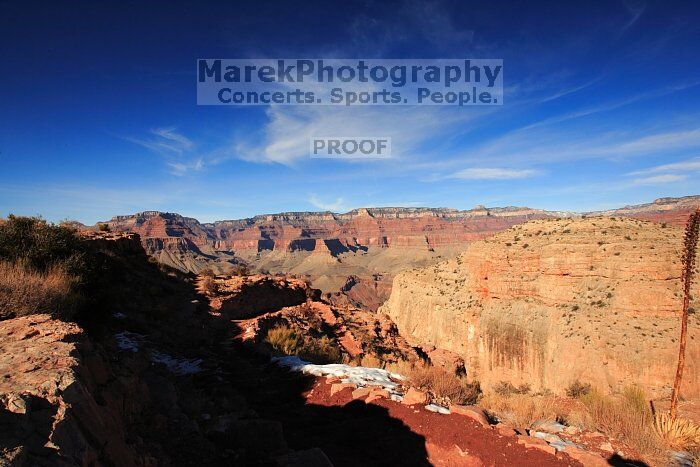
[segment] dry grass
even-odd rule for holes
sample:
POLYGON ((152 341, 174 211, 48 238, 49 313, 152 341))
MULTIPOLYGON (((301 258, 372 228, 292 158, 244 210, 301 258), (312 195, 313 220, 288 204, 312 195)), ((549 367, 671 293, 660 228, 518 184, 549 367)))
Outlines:
POLYGON ((641 389, 634 387, 628 387, 622 394, 613 396, 605 396, 594 389, 580 398, 590 418, 586 421, 589 429, 595 429, 624 442, 633 448, 648 460, 654 463, 663 463, 668 446, 666 442, 657 435, 654 424, 654 417, 646 395, 641 389))
POLYGON ((286 355, 296 355, 302 343, 302 340, 300 336, 290 328, 285 326, 278 326, 268 331, 265 340, 274 350, 286 355))
POLYGON ((305 338, 292 329, 287 326, 281 325, 268 331, 264 341, 271 346, 274 351, 286 355, 296 355, 303 359, 317 364, 338 363, 342 361, 342 355, 339 349, 332 340, 326 336, 322 336, 318 338, 307 337, 305 338))
POLYGON ((518 430, 522 431, 531 427, 537 420, 557 421, 563 418, 564 412, 553 396, 532 396, 525 394, 507 394, 489 393, 483 397, 480 403, 485 409, 503 421, 509 423, 518 430))
POLYGON ((382 362, 379 358, 372 354, 364 354, 359 361, 359 366, 370 368, 382 368, 382 362))
POLYGON ((75 277, 69 275, 62 266, 51 266, 44 272, 39 272, 31 269, 20 263, 13 263, 5 261, 0 261, 0 319, 39 313, 45 313, 64 318, 69 318, 75 313, 80 300, 79 294, 75 292, 75 287, 78 281, 75 277))
POLYGON ((460 377, 441 368, 426 364, 412 365, 404 362, 386 366, 390 371, 398 373, 406 377, 412 386, 428 391, 436 398, 448 399, 450 403, 464 405, 476 404, 481 394, 480 386, 478 382, 469 382, 465 377, 460 377))
MULTIPOLYGON (((485 395, 479 403, 489 412, 505 422, 512 424, 518 430, 530 429, 537 420, 558 421, 587 430, 604 432, 607 436, 620 440, 635 450, 652 465, 663 465, 666 459, 666 452, 670 444, 657 434, 657 428, 646 394, 639 388, 629 387, 620 394, 607 396, 592 388, 577 398, 575 403, 570 399, 566 400, 547 395, 507 394, 490 393, 485 395)), ((685 426, 683 430, 677 429, 675 435, 670 427, 663 427, 668 436, 677 436, 681 439, 690 435, 691 431, 685 426)), ((692 448, 692 443, 685 443, 684 448, 692 448)))

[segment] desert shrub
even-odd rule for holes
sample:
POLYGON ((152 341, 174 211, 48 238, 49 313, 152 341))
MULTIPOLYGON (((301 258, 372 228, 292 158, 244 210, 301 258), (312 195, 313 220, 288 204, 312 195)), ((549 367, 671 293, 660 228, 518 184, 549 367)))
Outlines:
POLYGON ((677 417, 673 418, 666 412, 656 413, 654 417, 654 427, 658 435, 667 442, 669 446, 675 449, 686 450, 696 450, 700 449, 700 427, 689 420, 682 419, 677 417))
POLYGON ((468 405, 476 403, 482 393, 478 382, 470 382, 464 377, 460 377, 441 368, 426 364, 413 366, 405 375, 413 386, 429 391, 435 396, 441 398, 447 398, 451 403, 463 405, 468 405))
POLYGON ((342 355, 340 351, 330 338, 323 336, 319 338, 310 338, 302 341, 302 345, 298 352, 300 358, 319 364, 340 363, 342 360, 342 355))
POLYGON ((50 266, 46 271, 37 271, 22 264, 0 261, 0 319, 4 319, 32 314, 45 313, 66 319, 73 317, 80 302, 80 294, 76 289, 77 279, 69 274, 60 265, 50 266))
POLYGON ((61 266, 70 274, 78 276, 85 272, 86 262, 85 248, 73 229, 67 227, 50 224, 40 218, 26 217, 19 217, 10 215, 7 220, 0 225, 0 259, 12 262, 22 262, 26 267, 39 271, 45 271, 54 266, 61 266))
POLYGON ((413 369, 413 364, 406 360, 400 359, 393 362, 388 362, 384 364, 384 369, 392 373, 398 374, 406 378, 410 375, 413 369))
POLYGON ((88 253, 85 245, 76 234, 75 230, 65 225, 53 225, 39 218, 29 217, 10 216, 0 224, 0 261, 6 274, 3 274, 1 290, 2 313, 0 319, 15 316, 36 313, 49 313, 56 317, 67 319, 72 318, 78 308, 82 290, 89 284, 94 271, 94 263, 88 253))
POLYGON ((366 354, 361 357, 359 364, 360 366, 370 368, 382 368, 382 361, 376 356, 372 354, 366 354))
POLYGON ((302 339, 293 330, 286 326, 279 326, 269 330, 266 336, 265 341, 275 350, 286 355, 295 355, 301 345, 302 339))
POLYGON ((340 351, 333 341, 325 335, 317 338, 311 337, 304 338, 295 331, 287 326, 281 325, 268 331, 264 341, 271 346, 274 351, 286 355, 296 355, 303 359, 319 364, 338 363, 342 361, 342 355, 340 351))
POLYGON ((606 396, 593 389, 580 398, 590 415, 590 429, 596 429, 608 435, 619 439, 631 446, 647 459, 656 460, 663 458, 666 445, 664 441, 656 435, 653 416, 645 394, 641 389, 631 387, 624 390, 622 394, 617 396, 606 396))
POLYGON ((529 384, 524 383, 517 387, 515 387, 512 383, 505 381, 501 381, 495 385, 494 390, 497 394, 505 396, 515 394, 527 394, 530 392, 531 388, 529 384))
POLYGON ((563 419, 563 410, 556 405, 556 400, 554 396, 532 396, 525 394, 509 394, 489 393, 484 396, 480 403, 486 410, 500 420, 509 423, 514 427, 520 431, 531 428, 535 422, 543 420, 554 421, 563 419))
POLYGON ((99 223, 98 226, 98 230, 101 232, 110 232, 110 228, 108 224, 104 223, 99 223))
POLYGON ((578 380, 574 380, 566 389, 566 396, 573 398, 579 398, 589 393, 591 389, 591 384, 584 384, 578 380))

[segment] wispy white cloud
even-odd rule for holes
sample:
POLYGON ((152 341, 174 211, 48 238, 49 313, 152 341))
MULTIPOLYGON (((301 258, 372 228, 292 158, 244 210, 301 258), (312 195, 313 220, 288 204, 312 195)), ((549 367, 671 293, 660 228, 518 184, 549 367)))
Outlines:
POLYGON ((150 137, 142 138, 126 137, 128 141, 135 143, 155 152, 181 154, 194 148, 194 144, 190 139, 179 133, 173 128, 156 128, 150 130, 150 137))
POLYGON ((668 164, 664 164, 628 173, 627 175, 636 177, 630 183, 634 185, 652 185, 679 182, 688 180, 691 175, 697 177, 700 173, 700 157, 695 158, 668 164))
POLYGON ((540 102, 543 103, 551 101, 558 99, 567 95, 574 94, 585 89, 590 87, 601 81, 605 76, 601 75, 602 76, 597 77, 582 84, 569 87, 561 90, 547 97, 543 98, 540 102))
POLYGON ((700 81, 691 81, 693 82, 682 83, 657 89, 616 100, 602 103, 598 105, 576 110, 556 116, 541 120, 522 128, 526 129, 555 124, 596 114, 614 110, 643 101, 665 96, 680 91, 694 87, 700 84, 700 81))
POLYGON ((687 175, 673 174, 665 174, 661 175, 657 175, 648 177, 637 178, 630 182, 634 185, 654 185, 672 183, 686 180, 688 177, 687 175))
POLYGON ((623 26, 619 34, 621 36, 638 21, 646 9, 646 3, 638 0, 626 0, 623 2, 630 16, 630 18, 627 23, 623 26))
POLYGON ((174 175, 179 176, 183 176, 192 171, 201 171, 204 167, 204 161, 200 158, 193 161, 185 163, 181 162, 166 162, 166 164, 171 170, 170 172, 174 175))
POLYGON ((322 200, 314 194, 311 194, 308 199, 308 202, 317 208, 326 211, 339 212, 349 210, 343 198, 341 197, 332 202, 326 202, 322 200))
POLYGON ((421 145, 434 138, 443 138, 454 133, 459 127, 489 111, 485 109, 472 109, 468 112, 463 109, 434 106, 403 106, 399 107, 377 106, 342 108, 327 106, 273 106, 266 110, 268 121, 264 128, 264 138, 260 141, 238 142, 236 149, 240 158, 254 162, 273 162, 291 165, 298 161, 309 157, 309 141, 313 137, 350 136, 375 136, 392 138, 392 157, 404 157, 417 152, 421 145))
POLYGON ((653 167, 629 173, 628 175, 643 175, 670 172, 700 172, 700 156, 695 158, 678 162, 660 165, 653 167))
POLYGON ((531 177, 540 174, 540 171, 532 169, 519 169, 475 167, 461 170, 448 177, 451 178, 466 180, 506 180, 521 179, 531 177))
POLYGON ((201 171, 205 166, 204 159, 200 156, 195 155, 196 150, 196 146, 192 140, 175 130, 175 128, 156 128, 149 131, 150 136, 146 138, 137 138, 131 137, 125 138, 131 142, 140 145, 161 156, 165 159, 165 164, 169 169, 170 173, 177 176, 183 176, 191 172, 201 171))

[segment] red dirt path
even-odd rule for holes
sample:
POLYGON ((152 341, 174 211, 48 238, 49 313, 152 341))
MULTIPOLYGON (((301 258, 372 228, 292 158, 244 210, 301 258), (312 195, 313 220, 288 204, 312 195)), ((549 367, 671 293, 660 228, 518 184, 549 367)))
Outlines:
MULTIPOLYGON (((380 399, 365 405, 374 405, 384 408, 392 419, 400 420, 411 432, 425 439, 425 448, 427 452, 427 460, 431 465, 468 466, 580 466, 581 464, 562 453, 553 455, 517 444, 516 437, 503 436, 493 429, 485 428, 467 417, 457 414, 443 415, 427 411, 421 406, 410 407, 390 400, 380 399)), ((352 390, 347 388, 331 396, 329 384, 323 379, 317 379, 311 390, 304 393, 307 403, 324 407, 339 407, 366 403, 352 399, 352 390)), ((376 432, 370 416, 359 428, 366 431, 364 437, 371 442, 387 434, 376 432)), ((328 446, 322 446, 335 465, 343 465, 344 452, 335 452, 328 446)), ((390 445, 386 447, 387 461, 398 453, 390 451, 390 445)), ((357 449, 362 450, 363 446, 358 444, 357 449)), ((406 465, 403 458, 401 465, 406 465)))

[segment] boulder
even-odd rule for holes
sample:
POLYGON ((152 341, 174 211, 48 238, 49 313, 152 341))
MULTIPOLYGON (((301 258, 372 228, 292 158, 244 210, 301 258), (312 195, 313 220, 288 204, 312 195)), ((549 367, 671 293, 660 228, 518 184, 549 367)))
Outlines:
POLYGON ((572 446, 567 446, 564 452, 574 459, 580 462, 587 467, 609 467, 609 464, 606 459, 597 454, 572 446))
POLYGON ((554 455, 556 454, 556 449, 548 444, 547 442, 542 439, 529 436, 518 436, 517 443, 523 445, 527 448, 531 448, 540 450, 547 453, 554 455))
POLYGON ((330 396, 333 396, 338 393, 348 388, 355 388, 354 384, 348 383, 335 383, 331 385, 330 392, 330 396))
POLYGON ((382 399, 387 399, 391 396, 388 391, 377 387, 371 389, 370 393, 365 401, 366 403, 370 403, 377 400, 382 399))
POLYGON ((352 394, 352 398, 355 399, 360 399, 364 397, 369 396, 371 389, 368 387, 361 387, 363 388, 358 388, 353 391, 352 394))
POLYGON ((480 424, 482 426, 486 427, 490 426, 488 419, 484 411, 480 407, 475 406, 452 405, 450 408, 452 412, 464 416, 468 417, 480 424))
POLYGON ((404 395, 403 400, 400 402, 405 405, 415 405, 419 404, 423 405, 427 403, 428 399, 427 394, 414 388, 409 388, 404 395))
POLYGON ((515 436, 518 434, 517 433, 513 427, 509 425, 503 423, 499 423, 493 427, 494 429, 498 431, 501 436, 515 436))

